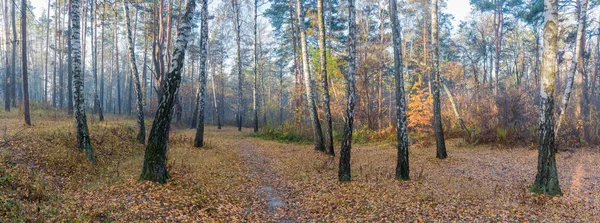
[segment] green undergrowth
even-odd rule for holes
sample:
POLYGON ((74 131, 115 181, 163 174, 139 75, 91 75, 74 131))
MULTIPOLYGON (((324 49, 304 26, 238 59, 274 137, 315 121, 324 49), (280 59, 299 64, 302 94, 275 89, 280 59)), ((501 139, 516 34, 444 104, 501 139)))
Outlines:
POLYGON ((279 142, 297 144, 312 144, 312 135, 307 137, 307 133, 303 133, 297 130, 285 130, 283 131, 279 128, 275 128, 271 126, 266 126, 259 130, 259 132, 253 133, 249 135, 249 136, 266 140, 279 141, 279 142))

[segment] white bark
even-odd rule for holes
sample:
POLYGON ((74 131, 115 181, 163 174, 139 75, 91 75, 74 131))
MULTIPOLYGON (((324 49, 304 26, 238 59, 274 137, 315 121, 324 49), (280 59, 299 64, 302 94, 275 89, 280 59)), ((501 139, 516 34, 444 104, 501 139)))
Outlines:
POLYGON ((135 85, 137 115, 138 120, 139 130, 137 138, 140 143, 145 144, 145 126, 143 108, 143 98, 137 65, 136 60, 134 44, 132 39, 132 35, 131 24, 129 13, 129 8, 125 0, 123 0, 124 11, 125 15, 127 29, 128 51, 130 59, 130 63, 131 71, 132 72, 135 85))
POLYGON ((73 78, 74 84, 75 110, 78 141, 79 149, 85 152, 88 159, 91 163, 96 163, 89 135, 85 110, 85 105, 83 89, 84 89, 84 79, 82 71, 81 39, 81 27, 80 23, 81 19, 81 0, 71 0, 71 28, 72 58, 73 78))

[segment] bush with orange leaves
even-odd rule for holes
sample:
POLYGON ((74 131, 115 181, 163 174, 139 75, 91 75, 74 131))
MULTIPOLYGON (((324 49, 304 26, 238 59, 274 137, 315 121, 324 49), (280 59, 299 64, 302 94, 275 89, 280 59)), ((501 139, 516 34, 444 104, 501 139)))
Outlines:
POLYGON ((424 85, 422 80, 418 80, 413 86, 410 92, 407 111, 407 117, 408 121, 407 126, 410 132, 427 133, 432 133, 433 107, 432 108, 433 100, 433 96, 424 85))

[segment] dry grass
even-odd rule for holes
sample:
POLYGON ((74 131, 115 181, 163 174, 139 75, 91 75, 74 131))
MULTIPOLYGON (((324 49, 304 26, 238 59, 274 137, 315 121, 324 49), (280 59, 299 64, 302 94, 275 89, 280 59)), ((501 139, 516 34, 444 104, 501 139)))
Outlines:
MULTIPOLYGON (((386 142, 357 145, 352 152, 352 183, 337 183, 337 159, 312 150, 310 145, 293 145, 244 137, 248 132, 239 133, 233 128, 218 129, 207 126, 206 147, 200 150, 192 146, 194 130, 172 129, 168 155, 168 166, 171 176, 169 183, 162 185, 137 181, 143 161, 144 147, 135 142, 135 120, 109 116, 105 122, 90 121, 90 131, 99 164, 92 167, 76 148, 73 119, 59 112, 44 114, 40 112, 33 118, 34 126, 23 131, 5 147, 0 149, 0 222, 38 221, 43 222, 69 221, 120 222, 144 221, 205 222, 263 222, 281 216, 300 222, 333 221, 509 221, 598 222, 600 210, 600 156, 599 149, 560 153, 557 157, 560 180, 564 195, 552 198, 530 194, 528 190, 535 176, 537 151, 525 148, 501 149, 486 145, 470 146, 456 139, 448 142, 448 160, 434 159, 434 146, 425 144, 413 145, 410 149, 411 181, 401 182, 394 180, 396 153, 394 145, 386 142), (265 182, 280 192, 285 205, 274 213, 267 213, 265 197, 259 192, 265 182), (248 156, 261 156, 262 165, 272 171, 273 176, 251 169, 248 156), (248 148, 256 148, 249 153, 248 148)), ((25 128, 17 112, 0 114, 0 129, 6 129, 7 136, 25 128)))
POLYGON ((559 174, 564 196, 551 198, 528 193, 535 176, 537 157, 537 151, 524 148, 496 150, 488 146, 465 146, 461 141, 451 140, 448 144, 449 159, 443 160, 434 158, 436 148, 412 146, 410 151, 411 181, 401 182, 394 180, 396 153, 395 146, 390 144, 368 145, 359 145, 352 149, 352 171, 353 181, 349 183, 337 183, 337 159, 332 159, 318 152, 312 151, 310 146, 293 146, 272 142, 253 140, 263 154, 271 158, 272 164, 279 174, 287 178, 285 185, 293 192, 288 198, 293 206, 289 208, 300 212, 299 216, 307 220, 324 219, 330 221, 350 220, 360 221, 537 221, 570 222, 574 221, 593 222, 600 222, 600 187, 600 155, 597 150, 558 154, 559 174))

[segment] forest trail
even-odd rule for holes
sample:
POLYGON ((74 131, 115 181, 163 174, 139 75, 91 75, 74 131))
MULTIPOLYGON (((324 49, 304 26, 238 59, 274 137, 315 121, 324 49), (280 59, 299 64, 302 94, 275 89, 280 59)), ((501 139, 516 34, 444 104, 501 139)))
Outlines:
POLYGON ((293 222, 293 217, 285 210, 287 203, 284 194, 286 190, 278 186, 282 181, 271 165, 271 160, 258 151, 257 150, 257 145, 245 138, 241 140, 240 139, 237 147, 241 156, 243 157, 250 172, 250 178, 259 179, 260 183, 259 190, 255 191, 260 199, 258 202, 267 202, 259 207, 267 207, 263 210, 248 210, 251 211, 260 211, 272 220, 276 222, 293 222))
POLYGON ((31 222, 94 221, 145 222, 149 221, 174 222, 348 222, 475 221, 489 221, 600 222, 598 214, 600 203, 600 173, 591 170, 600 169, 600 153, 593 149, 579 150, 557 154, 560 181, 565 195, 557 197, 538 196, 528 192, 535 173, 537 151, 526 147, 499 149, 490 145, 468 145, 456 139, 448 141, 449 159, 439 160, 433 156, 435 148, 420 141, 411 146, 412 181, 400 182, 393 179, 397 153, 393 142, 359 143, 352 148, 352 182, 339 183, 337 179, 337 166, 339 159, 314 150, 310 144, 292 144, 253 138, 251 128, 239 132, 233 127, 218 128, 211 126, 207 127, 206 147, 201 149, 192 146, 196 130, 185 128, 173 128, 169 139, 168 165, 171 177, 164 185, 138 181, 144 155, 144 146, 136 142, 134 120, 108 116, 105 122, 90 122, 90 131, 99 166, 91 166, 84 155, 77 150, 71 117, 48 115, 34 119, 34 125, 24 134, 16 134, 23 126, 21 118, 15 113, 0 114, 0 131, 7 129, 5 138, 16 137, 0 150, 0 222, 31 222))

